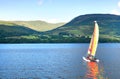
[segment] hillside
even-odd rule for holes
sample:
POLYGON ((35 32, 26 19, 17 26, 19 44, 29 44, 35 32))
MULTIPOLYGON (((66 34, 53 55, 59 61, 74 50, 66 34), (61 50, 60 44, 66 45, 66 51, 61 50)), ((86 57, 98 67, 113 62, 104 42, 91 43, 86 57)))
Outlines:
POLYGON ((0 42, 2 43, 6 42, 8 43, 13 42, 11 43, 17 42, 21 42, 19 43, 24 42, 22 43, 27 42, 33 42, 34 38, 35 40, 36 43, 36 39, 40 38, 39 37, 42 33, 42 32, 57 28, 58 27, 59 27, 65 23, 57 23, 55 24, 49 23, 42 21, 0 21, 0 42))
POLYGON ((98 22, 100 30, 100 39, 107 39, 114 40, 114 39, 118 41, 119 39, 120 41, 120 16, 116 15, 108 14, 88 14, 86 15, 82 15, 75 18, 68 23, 60 27, 55 29, 48 32, 50 34, 51 32, 51 35, 66 35, 71 36, 69 35, 76 36, 87 36, 91 37, 94 27, 94 21, 96 20, 98 22))
POLYGON ((57 34, 61 32, 65 32, 73 34, 87 35, 91 35, 93 31, 94 25, 94 21, 97 21, 99 25, 100 29, 100 34, 115 35, 115 36, 118 35, 116 36, 120 35, 119 30, 120 32, 120 16, 108 14, 87 14, 89 15, 85 15, 79 16, 75 18, 68 23, 56 29, 49 31, 52 33, 57 33, 57 34))
POLYGON ((38 34, 39 32, 36 31, 29 28, 18 25, 12 23, 8 23, 6 24, 0 24, 0 36, 1 38, 15 36, 28 35, 34 34, 38 34))

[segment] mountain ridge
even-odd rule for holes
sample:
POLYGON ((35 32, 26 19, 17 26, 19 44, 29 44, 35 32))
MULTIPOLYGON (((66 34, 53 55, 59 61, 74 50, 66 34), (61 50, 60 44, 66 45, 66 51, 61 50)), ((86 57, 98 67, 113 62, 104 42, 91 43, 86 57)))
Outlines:
POLYGON ((86 29, 84 28, 84 30, 89 30, 90 30, 92 34, 94 23, 95 19, 97 21, 101 31, 100 31, 102 35, 104 33, 102 31, 106 29, 106 28, 112 31, 111 27, 112 28, 118 28, 115 26, 120 26, 120 16, 116 15, 108 14, 88 14, 86 15, 82 15, 77 17, 73 19, 68 23, 67 23, 64 25, 55 29, 54 29, 49 32, 53 32, 51 31, 56 32, 57 31, 58 32, 62 30, 63 32, 65 28, 66 31, 67 29, 67 32, 71 33, 69 30, 73 29, 72 30, 82 31, 83 30, 82 26, 83 28, 83 26, 86 27, 86 29))

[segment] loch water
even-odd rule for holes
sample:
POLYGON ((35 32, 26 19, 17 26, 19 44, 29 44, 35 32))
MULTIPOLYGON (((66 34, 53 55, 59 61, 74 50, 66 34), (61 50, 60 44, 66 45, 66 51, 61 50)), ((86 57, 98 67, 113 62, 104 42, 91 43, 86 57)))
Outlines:
POLYGON ((61 44, 0 44, 0 79, 120 79, 120 44, 118 43, 101 43, 99 44, 97 49, 96 56, 100 61, 99 63, 88 63, 83 60, 82 57, 87 55, 87 52, 89 44, 85 43, 72 44, 66 43, 68 44, 63 43, 61 44))

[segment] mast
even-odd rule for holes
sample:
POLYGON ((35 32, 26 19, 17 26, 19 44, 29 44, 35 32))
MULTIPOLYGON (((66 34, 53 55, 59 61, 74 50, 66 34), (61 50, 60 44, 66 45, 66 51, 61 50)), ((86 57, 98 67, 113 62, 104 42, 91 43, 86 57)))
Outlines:
POLYGON ((98 43, 99 35, 99 27, 96 21, 94 21, 95 23, 93 34, 91 40, 88 51, 88 55, 92 55, 94 57, 95 56, 98 43))

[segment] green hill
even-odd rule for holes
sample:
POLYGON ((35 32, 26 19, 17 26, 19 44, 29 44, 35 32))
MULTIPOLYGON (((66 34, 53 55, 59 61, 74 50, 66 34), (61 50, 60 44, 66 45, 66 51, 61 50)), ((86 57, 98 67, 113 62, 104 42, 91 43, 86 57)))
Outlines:
POLYGON ((37 34, 40 33, 29 28, 17 25, 13 24, 9 24, 3 25, 0 24, 0 36, 1 38, 15 36, 28 35, 35 34, 37 34))
POLYGON ((86 15, 82 15, 75 18, 68 23, 60 27, 50 31, 48 33, 52 35, 61 35, 66 36, 64 35, 71 36, 71 35, 74 36, 78 37, 82 36, 86 36, 91 37, 94 27, 94 21, 97 21, 99 25, 100 31, 100 41, 104 42, 103 41, 104 39, 106 43, 106 40, 105 39, 110 42, 111 41, 120 41, 120 16, 116 15, 108 14, 88 14, 86 15))
POLYGON ((61 32, 65 32, 75 34, 87 35, 91 35, 93 31, 94 25, 94 21, 97 21, 99 25, 100 29, 100 34, 115 35, 120 35, 119 30, 120 32, 120 16, 108 14, 87 14, 89 15, 85 15, 79 16, 75 18, 68 23, 56 29, 49 31, 53 33, 57 33, 57 34, 61 32))

